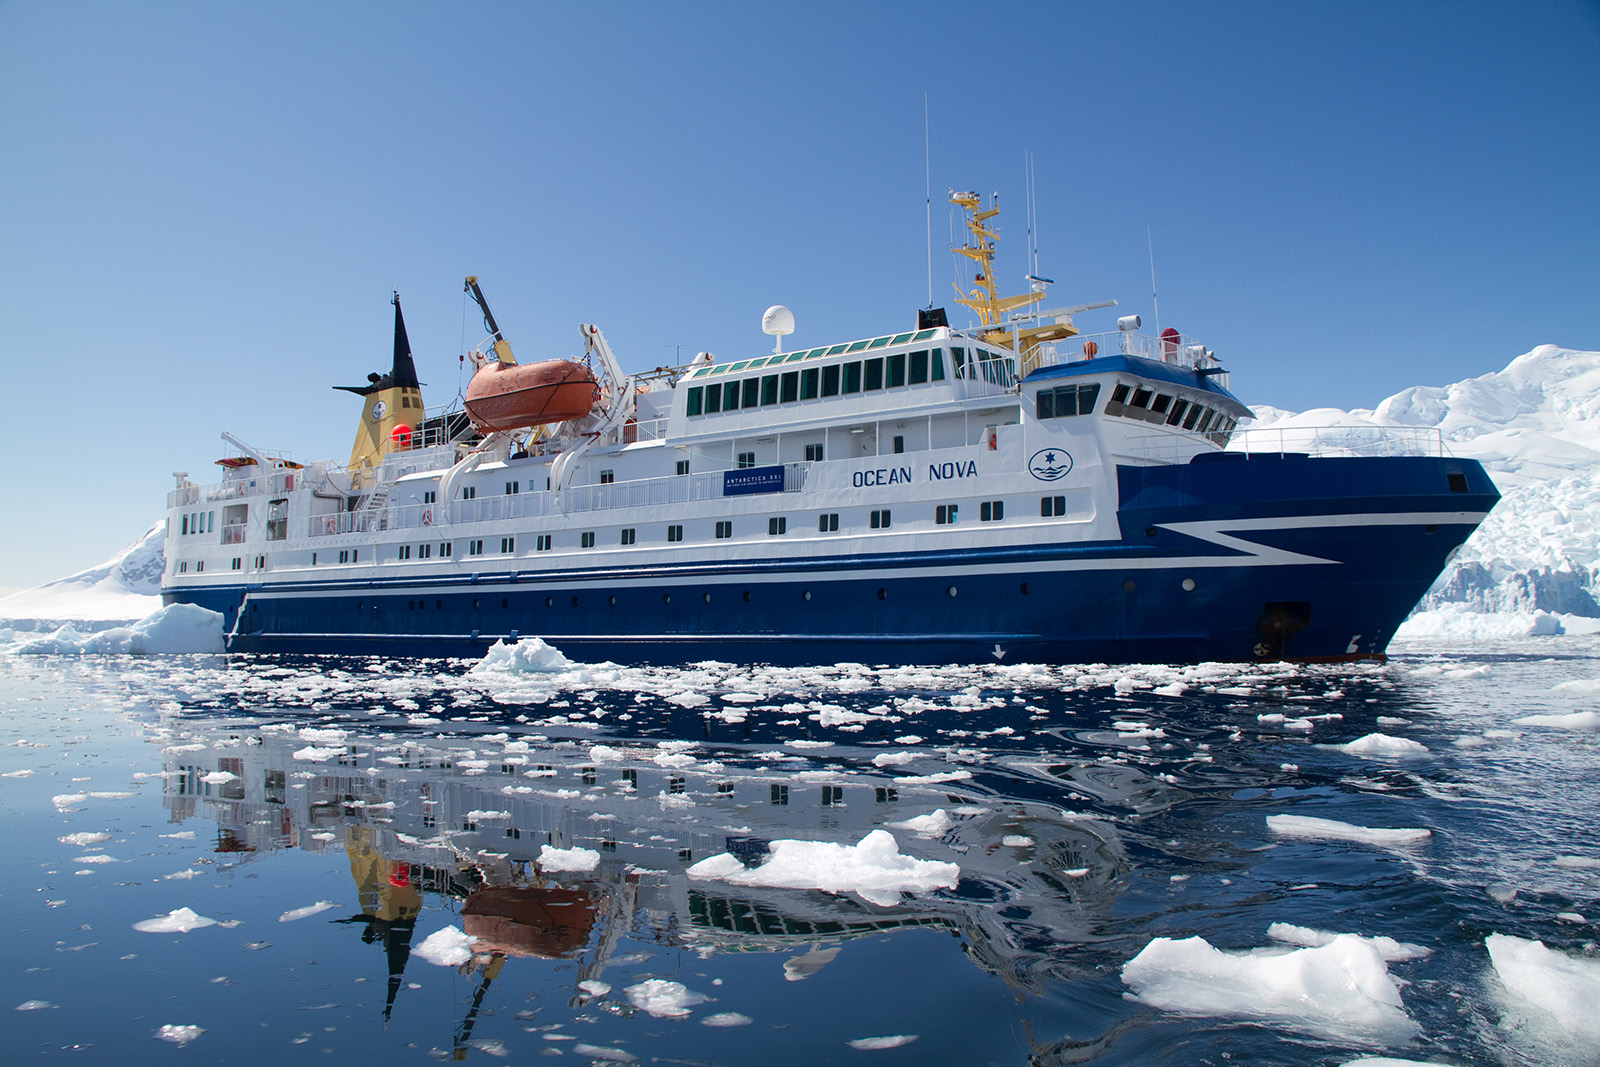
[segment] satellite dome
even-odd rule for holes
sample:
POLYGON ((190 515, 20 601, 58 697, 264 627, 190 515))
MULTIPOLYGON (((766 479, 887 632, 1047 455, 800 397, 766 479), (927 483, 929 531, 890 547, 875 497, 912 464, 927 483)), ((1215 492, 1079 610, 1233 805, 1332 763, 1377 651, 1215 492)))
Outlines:
POLYGON ((766 310, 762 318, 762 329, 766 334, 781 336, 793 333, 795 326, 794 317, 790 309, 782 305, 774 305, 766 310))

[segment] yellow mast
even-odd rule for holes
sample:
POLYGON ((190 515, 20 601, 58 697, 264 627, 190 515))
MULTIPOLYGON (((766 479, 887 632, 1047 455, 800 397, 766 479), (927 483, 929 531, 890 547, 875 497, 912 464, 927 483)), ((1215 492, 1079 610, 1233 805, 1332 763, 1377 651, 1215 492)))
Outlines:
POLYGON ((1042 301, 1045 295, 1042 290, 1006 297, 999 296, 995 284, 993 260, 997 231, 989 227, 988 222, 999 214, 997 203, 985 209, 977 192, 949 192, 949 202, 963 208, 969 237, 966 243, 951 250, 973 261, 978 267, 973 281, 978 285, 968 293, 955 283, 957 302, 974 310, 984 327, 994 327, 981 334, 986 342, 1014 350, 1025 357, 1041 344, 1076 335, 1079 331, 1068 322, 1055 322, 1023 328, 1006 326, 1003 319, 1009 311, 1042 301))

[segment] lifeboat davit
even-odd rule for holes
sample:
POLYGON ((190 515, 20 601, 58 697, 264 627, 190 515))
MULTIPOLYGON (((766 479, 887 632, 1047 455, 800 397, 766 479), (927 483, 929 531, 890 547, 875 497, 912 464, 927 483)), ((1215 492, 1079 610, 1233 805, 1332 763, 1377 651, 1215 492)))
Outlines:
POLYGON ((491 362, 476 371, 465 394, 464 406, 473 423, 482 430, 511 430, 581 418, 589 413, 599 396, 598 381, 584 364, 570 360, 551 360, 522 365, 491 362))

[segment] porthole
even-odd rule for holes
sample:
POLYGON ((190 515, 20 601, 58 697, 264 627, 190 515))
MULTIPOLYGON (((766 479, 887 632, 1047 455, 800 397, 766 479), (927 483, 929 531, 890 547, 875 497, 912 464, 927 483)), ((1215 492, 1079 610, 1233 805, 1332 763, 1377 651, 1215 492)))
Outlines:
POLYGON ((408 601, 408 610, 416 610, 416 605, 415 601, 408 601))
POLYGON ((357 601, 357 608, 358 612, 363 610, 364 602, 357 601))
POLYGON ((670 594, 662 594, 662 601, 664 605, 670 604, 671 598, 670 594))
POLYGON ((435 606, 435 610, 442 610, 442 600, 436 600, 435 606))
POLYGON ((509 600, 504 598, 503 597, 501 604, 502 609, 509 609, 509 600))
POLYGON ((616 597, 613 595, 608 598, 609 606, 616 606, 616 597))
POLYGON ((956 586, 952 585, 947 588, 947 595, 953 598, 957 596, 958 591, 956 586))
POLYGON ((704 603, 711 603, 711 594, 708 592, 704 593, 702 598, 704 603))
POLYGON ((1030 583, 1024 581, 1020 586, 1020 593, 1025 596, 1030 595, 1031 591, 1030 583))
POLYGON ((1145 533, 1146 537, 1156 537, 1158 532, 1156 527, 1152 526, 1146 528, 1145 533))
POLYGON ((480 607, 480 601, 475 598, 472 602, 472 606, 474 610, 478 610, 480 607))
POLYGON ((579 599, 576 595, 571 598, 571 605, 574 609, 579 606, 579 599))
POLYGON ((554 600, 552 596, 547 596, 545 602, 547 608, 553 608, 554 600))
POLYGON ((877 591, 877 598, 884 601, 887 597, 887 589, 880 587, 877 591))
POLYGON ((1186 591, 1193 591, 1196 587, 1195 581, 1191 578, 1185 578, 1182 582, 1182 588, 1186 591))
POLYGON ((745 590, 742 594, 742 598, 744 602, 749 603, 752 596, 751 591, 745 590))
POLYGON ((810 601, 812 597, 811 590, 804 590, 802 593, 802 599, 806 601, 810 601))
POLYGON ((1132 593, 1136 587, 1134 580, 1129 579, 1124 581, 1122 584, 1122 590, 1126 593, 1132 593))

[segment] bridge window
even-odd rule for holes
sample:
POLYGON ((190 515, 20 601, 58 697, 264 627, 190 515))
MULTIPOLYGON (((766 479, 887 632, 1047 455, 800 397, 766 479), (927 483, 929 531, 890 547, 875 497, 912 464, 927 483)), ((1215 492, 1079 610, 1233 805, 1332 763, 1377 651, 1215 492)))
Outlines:
POLYGON ((1166 420, 1166 424, 1170 426, 1177 426, 1182 420, 1189 403, 1186 399, 1179 398, 1174 400, 1171 410, 1166 420))
POLYGON ((810 368, 800 372, 800 400, 806 400, 815 399, 819 396, 820 378, 819 368, 810 368))
POLYGON ((686 401, 686 414, 690 416, 697 416, 703 413, 704 407, 704 397, 705 387, 696 385, 688 390, 686 401))
POLYGON ((832 365, 821 368, 821 396, 826 397, 836 396, 840 394, 841 376, 841 367, 837 365, 832 365))
POLYGON ((797 401, 799 394, 799 371, 784 373, 781 378, 780 400, 786 403, 797 401))
MULTIPOLYGON (((777 403, 779 394, 779 376, 775 374, 763 376, 760 380, 761 398, 760 402, 763 406, 777 403)), ((746 406, 749 406, 748 400, 746 406)))
POLYGON ((886 385, 891 388, 903 386, 906 384, 906 357, 904 353, 889 355, 885 360, 886 372, 886 385))
POLYGON ((1100 383, 1060 386, 1040 390, 1036 396, 1036 415, 1040 420, 1084 414, 1091 414, 1094 410, 1100 390, 1100 383))
POLYGON ((843 366, 844 374, 844 379, 842 392, 847 395, 861 392, 862 381, 862 367, 860 362, 852 362, 843 366))
POLYGON ((864 390, 869 391, 881 389, 884 385, 884 360, 881 356, 865 361, 865 381, 864 390))

